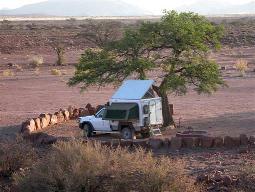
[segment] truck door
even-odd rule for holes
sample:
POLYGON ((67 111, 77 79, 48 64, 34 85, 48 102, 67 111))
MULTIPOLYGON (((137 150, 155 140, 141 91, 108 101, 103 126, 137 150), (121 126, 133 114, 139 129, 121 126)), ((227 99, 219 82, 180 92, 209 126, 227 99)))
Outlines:
POLYGON ((110 121, 108 120, 103 120, 102 118, 105 111, 105 109, 103 109, 99 111, 95 116, 95 121, 93 123, 94 127, 96 130, 97 131, 111 131, 110 125, 110 121))

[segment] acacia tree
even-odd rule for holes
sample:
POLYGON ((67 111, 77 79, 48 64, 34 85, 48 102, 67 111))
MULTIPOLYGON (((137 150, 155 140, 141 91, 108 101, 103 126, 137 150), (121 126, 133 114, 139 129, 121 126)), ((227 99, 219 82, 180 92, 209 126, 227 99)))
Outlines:
POLYGON ((82 89, 86 89, 89 85, 97 85, 101 86, 112 83, 121 82, 131 76, 140 79, 148 79, 148 72, 153 70, 157 71, 157 77, 149 77, 155 79, 156 83, 153 87, 154 90, 162 99, 164 127, 173 123, 173 119, 170 114, 169 110, 168 93, 186 94, 188 87, 191 87, 199 93, 211 93, 217 90, 218 87, 224 84, 219 71, 218 66, 215 62, 208 59, 209 50, 220 48, 220 39, 223 35, 223 31, 221 27, 212 25, 205 17, 192 13, 179 13, 173 11, 166 12, 159 22, 144 22, 138 30, 126 30, 123 36, 120 40, 110 42, 104 48, 95 50, 89 48, 81 57, 80 62, 76 67, 75 75, 69 81, 69 85, 73 86, 78 84, 82 84, 82 89))

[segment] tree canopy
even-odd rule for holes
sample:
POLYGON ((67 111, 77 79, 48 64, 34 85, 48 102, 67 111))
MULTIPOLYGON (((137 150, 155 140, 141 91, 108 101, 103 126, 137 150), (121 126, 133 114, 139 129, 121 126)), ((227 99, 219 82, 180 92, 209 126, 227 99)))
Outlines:
POLYGON ((122 38, 118 40, 112 41, 97 49, 87 49, 82 55, 79 63, 76 67, 76 71, 74 77, 70 79, 69 84, 70 86, 81 84, 83 89, 91 85, 98 85, 102 86, 111 83, 119 83, 132 76, 132 78, 145 79, 149 78, 148 71, 156 71, 156 76, 149 77, 155 79, 157 83, 154 87, 155 92, 162 98, 163 106, 167 104, 167 108, 163 109, 163 114, 165 125, 168 125, 173 120, 167 118, 169 115, 167 93, 186 94, 188 87, 192 87, 199 93, 211 93, 217 90, 218 87, 224 84, 219 71, 217 63, 208 57, 211 50, 216 50, 220 48, 220 40, 223 35, 223 27, 214 25, 204 17, 194 13, 178 13, 174 11, 166 12, 159 22, 145 22, 137 29, 129 29, 125 31, 122 38))

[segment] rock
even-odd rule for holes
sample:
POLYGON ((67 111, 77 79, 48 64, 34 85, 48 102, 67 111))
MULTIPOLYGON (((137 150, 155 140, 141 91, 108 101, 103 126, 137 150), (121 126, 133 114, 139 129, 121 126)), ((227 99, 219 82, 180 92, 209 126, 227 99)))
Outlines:
POLYGON ((174 137, 172 138, 171 139, 170 148, 173 150, 177 150, 181 149, 182 145, 182 138, 178 137, 174 137))
POLYGON ((42 144, 52 144, 56 142, 57 140, 57 138, 53 136, 49 135, 45 133, 40 132, 38 133, 33 133, 25 137, 23 137, 27 140, 29 140, 29 141, 39 145, 42 144))
POLYGON ((163 140, 158 138, 150 138, 148 144, 149 144, 149 148, 150 147, 153 149, 158 149, 162 147, 163 145, 163 140))
POLYGON ((51 135, 48 136, 42 139, 41 144, 43 144, 48 145, 53 144, 57 142, 57 138, 53 136, 49 136, 51 135))
POLYGON ((58 123, 62 123, 65 119, 63 113, 61 112, 55 112, 57 113, 53 114, 57 116, 57 119, 58 123))
POLYGON ((195 137, 194 140, 194 147, 201 147, 201 138, 197 137, 195 137))
POLYGON ((98 105, 96 108, 96 112, 100 111, 100 110, 106 106, 103 105, 98 105))
POLYGON ((218 148, 220 148, 224 146, 224 141, 222 137, 216 137, 215 139, 214 137, 214 142, 213 147, 218 148))
POLYGON ((35 122, 36 130, 41 130, 42 129, 41 124, 41 119, 39 118, 35 118, 34 120, 35 122))
POLYGON ((75 119, 79 117, 79 109, 74 109, 73 112, 73 118, 75 119))
POLYGON ((88 109, 90 115, 95 115, 96 111, 97 110, 93 107, 89 108, 88 109))
POLYGON ((202 137, 201 140, 201 147, 204 148, 209 148, 213 147, 214 138, 212 137, 202 137))
POLYGON ((224 139, 224 146, 228 148, 232 148, 236 147, 240 145, 240 140, 238 136, 238 138, 227 136, 225 136, 224 139))
POLYGON ((148 145, 147 140, 133 140, 132 143, 132 147, 139 148, 147 149, 148 147, 148 145))
POLYGON ((249 143, 249 138, 246 136, 248 135, 242 134, 240 136, 240 144, 243 145, 248 145, 249 143))
POLYGON ((66 110, 62 111, 62 112, 66 121, 70 120, 70 115, 69 111, 66 110))
POLYGON ((48 127, 49 125, 49 123, 47 119, 43 117, 40 118, 41 122, 41 128, 44 129, 48 127))
POLYGON ((67 110, 68 110, 70 118, 71 120, 73 117, 73 112, 75 108, 76 107, 74 107, 70 105, 67 110))
POLYGON ((121 140, 120 145, 121 147, 128 148, 132 145, 133 145, 133 142, 130 140, 121 140))
POLYGON ((163 146, 169 148, 171 141, 169 138, 165 138, 163 141, 163 146))
POLYGON ((84 107, 88 109, 93 107, 92 106, 90 103, 89 103, 84 107))
POLYGON ((255 146, 255 137, 254 136, 250 136, 249 140, 249 144, 253 146, 255 146))
POLYGON ((50 118, 51 118, 50 114, 49 114, 43 113, 45 114, 40 114, 39 118, 40 117, 41 118, 45 118, 47 122, 48 125, 47 126, 50 124, 50 118))
POLYGON ((54 125, 58 123, 58 120, 56 115, 51 115, 50 124, 50 125, 54 125))
POLYGON ((193 148, 194 146, 194 138, 192 137, 183 137, 182 140, 183 147, 188 148, 193 148))
POLYGON ((26 134, 30 134, 35 131, 36 131, 36 127, 35 122, 33 119, 30 119, 28 120, 23 123, 22 122, 21 133, 26 134))
POLYGON ((89 116, 90 114, 88 109, 84 108, 79 108, 79 115, 80 117, 89 116))

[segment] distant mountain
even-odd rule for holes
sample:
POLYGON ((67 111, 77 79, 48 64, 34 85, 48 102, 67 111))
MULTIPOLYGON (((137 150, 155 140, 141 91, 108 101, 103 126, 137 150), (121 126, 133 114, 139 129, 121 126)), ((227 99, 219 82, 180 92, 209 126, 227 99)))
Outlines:
POLYGON ((150 13, 140 8, 130 4, 124 2, 120 0, 46 0, 48 1, 32 4, 26 5, 22 7, 16 9, 6 10, 0 10, 0 15, 39 15, 60 16, 141 16, 150 14, 150 13))
POLYGON ((201 14, 207 15, 224 14, 255 14, 255 0, 254 2, 244 3, 239 5, 227 3, 221 2, 223 1, 207 0, 200 0, 193 4, 179 7, 175 10, 182 11, 188 11, 195 12, 201 14))

